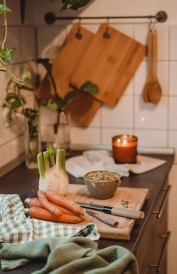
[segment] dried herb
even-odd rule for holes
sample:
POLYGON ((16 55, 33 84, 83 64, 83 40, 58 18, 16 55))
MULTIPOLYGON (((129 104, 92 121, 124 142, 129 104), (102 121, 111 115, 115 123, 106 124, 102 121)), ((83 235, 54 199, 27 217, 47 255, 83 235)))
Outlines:
POLYGON ((124 207, 128 208, 129 204, 129 201, 127 200, 122 200, 121 203, 124 207))
POLYGON ((121 176, 120 174, 116 172, 112 172, 107 170, 103 170, 101 171, 97 171, 88 173, 85 177, 90 180, 95 181, 105 181, 116 180, 114 179, 118 180, 118 183, 121 183, 121 176))

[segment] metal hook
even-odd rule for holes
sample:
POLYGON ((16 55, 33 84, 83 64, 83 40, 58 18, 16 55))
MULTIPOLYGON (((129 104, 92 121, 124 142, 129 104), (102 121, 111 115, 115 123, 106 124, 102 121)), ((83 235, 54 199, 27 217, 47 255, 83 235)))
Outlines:
POLYGON ((84 37, 83 36, 80 29, 81 23, 81 18, 79 18, 79 26, 77 31, 75 35, 76 38, 80 40, 84 37))
POLYGON ((153 17, 151 16, 148 18, 150 19, 148 29, 148 31, 152 31, 153 17))
POLYGON ((152 30, 155 31, 156 31, 156 25, 157 21, 155 17, 153 22, 153 19, 152 22, 152 30))
POLYGON ((103 37, 107 39, 110 39, 111 35, 109 32, 109 17, 107 17, 107 25, 106 30, 103 34, 103 37))

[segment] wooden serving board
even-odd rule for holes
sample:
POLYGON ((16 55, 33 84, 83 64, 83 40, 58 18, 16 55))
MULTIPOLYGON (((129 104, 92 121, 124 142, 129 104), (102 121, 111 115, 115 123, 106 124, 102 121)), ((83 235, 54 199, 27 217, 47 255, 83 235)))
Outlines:
MULTIPOLYGON (((68 92, 75 88, 70 86, 70 82, 73 75, 77 69, 78 65, 90 43, 94 36, 94 34, 79 24, 74 24, 71 29, 59 51, 55 57, 53 61, 52 70, 52 74, 54 78, 58 94, 63 98, 68 92), (82 39, 77 39, 76 34, 79 30, 82 35, 82 39)), ((87 93, 82 93, 73 98, 68 104, 67 109, 70 114, 72 120, 84 126, 88 126, 98 110, 101 106, 103 104, 94 98, 94 97, 87 93)), ((48 75, 46 75, 38 88, 35 92, 35 97, 46 99, 53 98, 55 94, 53 88, 51 81, 48 75)))
MULTIPOLYGON (((149 195, 149 190, 141 188, 131 188, 119 187, 113 197, 109 199, 104 200, 94 199, 88 191, 86 186, 84 185, 70 184, 68 192, 66 195, 66 197, 72 200, 79 202, 91 203, 106 206, 110 206, 115 207, 124 208, 120 201, 125 200, 129 201, 129 206, 127 210, 141 210, 143 205, 145 201, 149 195)), ((117 216, 105 214, 100 211, 93 211, 101 213, 114 219, 119 223, 117 227, 113 227, 102 222, 86 214, 86 220, 79 224, 74 225, 77 226, 83 226, 89 223, 95 223, 97 226, 98 232, 101 238, 112 239, 130 240, 130 234, 134 224, 136 220, 117 216)))
POLYGON ((142 44, 121 32, 110 26, 108 28, 107 24, 101 24, 99 29, 90 43, 88 48, 82 58, 71 80, 71 84, 78 87, 78 86, 82 85, 85 81, 89 80, 98 85, 100 91, 94 96, 103 103, 107 104, 113 107, 115 106, 132 78, 138 67, 141 62, 146 54, 146 47, 142 44), (102 34, 108 29, 110 35, 109 39, 104 38, 102 34))

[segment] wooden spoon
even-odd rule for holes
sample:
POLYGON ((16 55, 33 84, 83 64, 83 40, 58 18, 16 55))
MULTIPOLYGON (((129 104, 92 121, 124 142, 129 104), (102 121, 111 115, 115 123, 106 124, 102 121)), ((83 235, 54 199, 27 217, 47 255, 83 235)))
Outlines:
POLYGON ((148 35, 148 73, 147 78, 145 84, 143 88, 142 94, 144 102, 149 102, 148 93, 149 88, 152 82, 153 75, 152 64, 152 35, 153 35, 151 30, 149 30, 148 35))
POLYGON ((154 31, 152 33, 152 67, 153 75, 151 84, 149 88, 148 89, 148 97, 150 102, 156 105, 160 101, 161 97, 162 91, 160 84, 157 77, 157 33, 158 32, 154 31))

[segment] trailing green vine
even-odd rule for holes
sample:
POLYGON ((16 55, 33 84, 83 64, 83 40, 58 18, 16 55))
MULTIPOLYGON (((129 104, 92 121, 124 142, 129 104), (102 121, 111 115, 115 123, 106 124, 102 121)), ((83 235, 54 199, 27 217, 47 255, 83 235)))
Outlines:
POLYGON ((52 99, 44 100, 41 99, 39 103, 39 104, 44 106, 48 108, 49 110, 54 111, 59 111, 67 106, 68 102, 72 99, 79 94, 84 92, 93 95, 97 94, 99 90, 98 86, 90 81, 85 82, 82 86, 76 89, 74 89, 68 92, 63 98, 60 96, 56 86, 55 80, 52 74, 52 65, 49 60, 50 59, 44 58, 40 58, 36 61, 39 63, 43 65, 46 70, 49 77, 51 81, 53 88, 54 92, 54 96, 52 99))
POLYGON ((5 48, 5 44, 7 39, 8 30, 7 25, 7 19, 6 14, 12 11, 6 6, 6 0, 3 0, 3 4, 0 4, 0 14, 3 14, 4 16, 4 22, 0 27, 4 29, 4 37, 2 41, 1 43, 0 41, 0 71, 4 71, 3 72, 7 71, 16 82, 21 83, 22 86, 24 84, 22 83, 29 79, 31 79, 31 73, 26 69, 24 69, 24 70, 21 77, 19 78, 14 75, 8 68, 8 66, 12 60, 14 52, 15 52, 15 48, 5 48))

